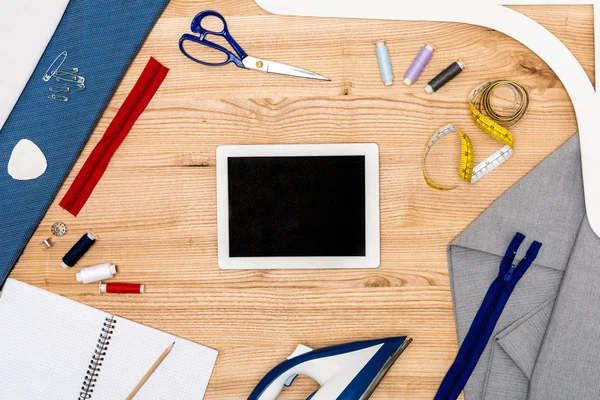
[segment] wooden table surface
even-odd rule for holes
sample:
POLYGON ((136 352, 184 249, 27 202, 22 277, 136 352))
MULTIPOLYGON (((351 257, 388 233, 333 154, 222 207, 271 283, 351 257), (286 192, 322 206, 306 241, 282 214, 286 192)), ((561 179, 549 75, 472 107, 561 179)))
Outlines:
MULTIPOLYGON (((212 400, 244 399, 268 370, 286 358, 299 342, 315 348, 352 341, 407 334, 415 339, 371 398, 376 399, 431 399, 457 350, 446 255, 446 246, 500 195, 577 131, 574 112, 566 91, 551 70, 528 49, 496 31, 472 26, 444 23, 391 22, 270 16, 251 0, 172 0, 130 68, 68 179, 26 249, 11 277, 219 350, 219 357, 205 398, 212 400), (355 143, 378 142, 380 150, 381 212, 381 267, 375 270, 269 271, 222 271, 217 267, 215 149, 220 144, 355 143), (443 124, 454 122, 470 135, 479 161, 501 146, 475 127, 469 116, 466 100, 470 90, 482 81, 499 78, 514 79, 530 88, 532 99, 529 115, 513 129, 517 150, 510 161, 474 186, 457 180, 459 140, 455 137, 444 139, 432 154, 428 169, 435 180, 460 186, 452 192, 440 192, 427 187, 421 175, 421 154, 430 136, 443 124), (152 55, 171 69, 167 78, 110 163, 109 168, 77 219, 57 205, 152 55), (232 33, 249 54, 298 66, 332 78, 329 83, 265 74, 233 67, 209 68, 189 61, 177 50, 178 39, 198 11, 215 8, 226 16, 232 33), (121 270, 114 281, 146 283, 148 293, 138 296, 99 295, 97 285, 83 285, 75 281, 76 268, 66 271, 59 266, 63 255, 88 227, 101 238, 80 264, 84 266, 111 261, 121 270), (400 83, 404 73, 425 41, 438 47, 421 79, 411 88, 400 83), (459 57, 468 67, 457 79, 432 96, 426 95, 422 87, 436 74, 459 57), (374 42, 386 39, 397 80, 392 87, 383 86, 378 71, 374 42), (69 232, 46 251, 38 244, 50 235, 50 225, 58 220, 67 223, 69 232)), ((564 41, 594 79, 592 6, 515 7, 542 24, 564 41)), ((316 385, 307 378, 301 378, 280 399, 304 399, 316 385)))

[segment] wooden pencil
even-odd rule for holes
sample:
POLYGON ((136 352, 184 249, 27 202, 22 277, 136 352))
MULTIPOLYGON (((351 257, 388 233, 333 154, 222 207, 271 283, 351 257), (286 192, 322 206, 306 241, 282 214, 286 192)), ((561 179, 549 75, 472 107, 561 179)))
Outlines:
POLYGON ((173 342, 160 356, 142 378, 140 381, 132 391, 127 397, 126 400, 132 400, 134 397, 147 381, 150 377, 156 370, 161 364, 173 348, 176 342, 173 342))

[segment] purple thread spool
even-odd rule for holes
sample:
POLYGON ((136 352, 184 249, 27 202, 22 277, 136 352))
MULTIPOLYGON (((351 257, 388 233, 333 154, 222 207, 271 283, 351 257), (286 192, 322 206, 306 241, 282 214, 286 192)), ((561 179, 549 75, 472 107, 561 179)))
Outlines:
POLYGON ((435 47, 430 44, 426 44, 421 50, 415 59, 405 75, 404 83, 409 86, 417 80, 432 57, 435 47))

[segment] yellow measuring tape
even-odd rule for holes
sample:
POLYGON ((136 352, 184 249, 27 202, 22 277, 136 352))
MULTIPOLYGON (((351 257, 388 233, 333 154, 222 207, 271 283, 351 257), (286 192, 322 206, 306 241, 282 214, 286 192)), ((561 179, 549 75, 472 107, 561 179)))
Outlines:
POLYGON ((442 137, 455 132, 459 134, 461 142, 461 152, 459 176, 468 183, 475 183, 507 160, 513 155, 514 143, 512 133, 504 126, 512 126, 521 120, 526 113, 530 102, 529 94, 526 88, 515 82, 507 80, 497 80, 483 83, 474 89, 469 96, 469 109, 476 126, 505 145, 476 166, 474 164, 474 154, 471 140, 463 131, 451 124, 445 125, 433 135, 426 147, 423 159, 423 174, 426 182, 430 187, 440 190, 451 190, 456 187, 444 187, 436 184, 428 178, 425 167, 426 158, 431 149, 442 137), (501 114, 492 107, 491 100, 493 91, 501 86, 508 86, 512 91, 515 99, 509 114, 501 114))

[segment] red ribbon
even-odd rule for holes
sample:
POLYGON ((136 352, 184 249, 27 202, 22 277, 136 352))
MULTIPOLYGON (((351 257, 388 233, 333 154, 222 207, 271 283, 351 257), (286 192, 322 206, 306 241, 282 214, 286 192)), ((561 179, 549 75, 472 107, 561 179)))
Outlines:
POLYGON ((81 211, 109 164, 111 158, 138 118, 145 109, 164 80, 169 70, 155 59, 151 57, 138 80, 113 119, 99 142, 95 147, 62 200, 60 206, 75 216, 81 211))

